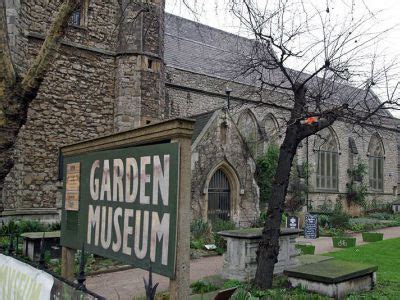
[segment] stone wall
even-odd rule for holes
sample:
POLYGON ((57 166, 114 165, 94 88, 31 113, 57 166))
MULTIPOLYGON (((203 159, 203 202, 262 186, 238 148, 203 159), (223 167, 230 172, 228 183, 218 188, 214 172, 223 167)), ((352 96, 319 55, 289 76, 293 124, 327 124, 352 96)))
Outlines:
MULTIPOLYGON (((59 163, 58 150, 60 146, 135 127, 164 117, 164 65, 162 61, 163 56, 164 16, 164 1, 141 2, 138 4, 131 1, 116 1, 84 0, 81 10, 81 20, 79 24, 70 24, 62 40, 60 49, 53 59, 50 67, 34 101, 29 109, 27 122, 20 132, 14 153, 15 165, 6 179, 3 195, 5 210, 3 216, 11 215, 56 214, 56 208, 60 203, 60 194, 57 190, 59 178, 58 169, 59 163)), ((44 1, 40 0, 25 1, 15 0, 7 0, 7 14, 10 38, 10 44, 17 69, 23 74, 35 57, 55 16, 61 1, 57 0, 44 1)))
POLYGON ((255 164, 253 159, 248 152, 241 136, 237 129, 235 124, 232 119, 221 110, 217 110, 206 126, 203 131, 194 142, 192 146, 192 207, 193 217, 207 219, 208 184, 212 176, 218 169, 222 169, 229 180, 230 185, 231 209, 231 219, 238 225, 243 226, 247 226, 257 218, 259 214, 258 199, 258 188, 254 180, 255 164))
MULTIPOLYGON (((382 118, 384 126, 371 126, 359 129, 342 122, 336 122, 332 127, 337 137, 339 145, 339 186, 337 191, 328 192, 316 190, 315 175, 316 159, 313 147, 314 137, 309 137, 309 161, 314 172, 312 172, 310 180, 310 191, 309 198, 313 209, 317 209, 325 202, 333 204, 339 199, 345 199, 346 193, 346 185, 349 181, 347 170, 349 166, 349 137, 353 137, 357 145, 359 153, 355 160, 359 158, 368 165, 368 146, 371 136, 376 132, 382 137, 385 149, 384 170, 384 192, 378 192, 369 191, 367 202, 386 203, 393 200, 397 191, 398 177, 398 161, 399 163, 397 144, 398 135, 396 127, 396 121, 388 118, 382 118)), ((169 116, 188 116, 226 106, 227 98, 225 91, 228 82, 222 79, 194 73, 185 70, 167 67, 167 94, 166 99, 169 116)), ((279 127, 275 141, 281 143, 285 133, 285 125, 290 114, 286 108, 289 104, 287 95, 273 91, 265 91, 261 99, 276 99, 276 105, 268 105, 260 103, 260 97, 253 88, 240 84, 229 82, 229 86, 232 91, 231 96, 231 116, 237 122, 238 118, 243 111, 250 110, 257 121, 259 129, 258 136, 260 140, 258 153, 264 152, 271 137, 265 122, 266 116, 271 115, 275 118, 279 127)), ((305 161, 306 153, 305 141, 302 142, 303 148, 299 148, 296 163, 300 164, 305 161)), ((368 174, 364 179, 364 183, 368 186, 368 174)), ((241 169, 237 169, 239 173, 241 169)))

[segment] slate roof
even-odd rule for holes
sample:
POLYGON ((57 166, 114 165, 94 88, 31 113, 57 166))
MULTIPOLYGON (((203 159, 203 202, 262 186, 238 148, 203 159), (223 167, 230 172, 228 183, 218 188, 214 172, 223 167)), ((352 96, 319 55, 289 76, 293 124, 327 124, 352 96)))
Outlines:
POLYGON ((235 81, 251 85, 255 84, 255 80, 248 76, 238 76, 237 67, 237 63, 240 57, 248 54, 252 47, 252 41, 248 39, 232 34, 195 22, 170 14, 166 14, 165 19, 165 50, 164 57, 166 65, 193 72, 235 81))
MULTIPOLYGON (((243 76, 239 74, 240 66, 239 62, 243 62, 249 57, 254 45, 254 41, 234 34, 228 33, 218 29, 170 14, 165 14, 165 52, 164 57, 166 65, 192 72, 220 78, 245 84, 255 86, 259 85, 257 74, 243 76)), ((348 102, 348 99, 352 99, 351 108, 356 103, 364 103, 365 91, 342 82, 335 81, 327 84, 324 90, 335 91, 330 97, 329 105, 348 102)), ((276 84, 281 84, 285 79, 281 73, 277 70, 271 70, 264 76, 268 76, 268 80, 276 84)), ((322 79, 316 78, 309 82, 309 90, 313 90, 318 89, 322 79)), ((368 100, 370 106, 374 106, 379 100, 373 93, 369 93, 368 100)), ((308 75, 294 70, 288 70, 295 76, 303 77, 308 75)), ((388 111, 382 111, 381 113, 387 116, 392 116, 388 111)))
POLYGON ((195 122, 193 134, 192 139, 192 143, 195 141, 202 131, 208 122, 216 111, 217 110, 213 110, 213 111, 206 112, 201 114, 190 116, 189 118, 193 119, 197 122, 195 122))

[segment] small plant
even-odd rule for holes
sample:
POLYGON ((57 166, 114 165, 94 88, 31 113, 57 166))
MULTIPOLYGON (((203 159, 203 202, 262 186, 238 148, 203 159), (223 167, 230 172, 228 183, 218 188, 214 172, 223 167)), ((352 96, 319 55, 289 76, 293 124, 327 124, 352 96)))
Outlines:
POLYGON ((198 240, 194 240, 190 241, 190 248, 195 249, 204 249, 205 244, 203 239, 196 239, 198 240))
POLYGON ((223 286, 224 290, 225 289, 237 287, 243 287, 244 285, 243 283, 238 280, 234 279, 230 279, 226 281, 223 286))
POLYGON ((193 293, 198 294, 202 294, 218 290, 218 287, 214 285, 213 284, 203 280, 198 280, 200 281, 193 282, 190 286, 192 289, 193 293))
POLYGON ((194 239, 198 239, 203 238, 209 233, 209 224, 202 219, 195 219, 191 222, 190 229, 191 235, 194 239))

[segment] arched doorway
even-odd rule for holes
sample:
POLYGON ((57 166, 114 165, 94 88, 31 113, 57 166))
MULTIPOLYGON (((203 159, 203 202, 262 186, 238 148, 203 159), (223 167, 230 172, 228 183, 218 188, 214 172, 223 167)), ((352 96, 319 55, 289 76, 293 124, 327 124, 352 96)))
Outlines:
POLYGON ((214 222, 219 219, 226 221, 231 219, 231 190, 228 178, 224 172, 219 168, 213 175, 209 183, 208 188, 208 220, 214 222))

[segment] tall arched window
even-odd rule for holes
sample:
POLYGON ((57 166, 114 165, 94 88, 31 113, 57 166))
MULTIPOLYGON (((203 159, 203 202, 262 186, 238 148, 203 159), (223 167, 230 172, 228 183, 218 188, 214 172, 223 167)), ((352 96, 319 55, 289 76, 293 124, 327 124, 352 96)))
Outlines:
POLYGON ((254 157, 257 153, 257 124, 254 116, 253 116, 249 110, 247 110, 241 114, 238 121, 238 127, 240 132, 254 157))
POLYGON ((228 178, 222 170, 218 169, 213 175, 209 183, 208 190, 208 220, 214 222, 220 219, 226 221, 230 219, 231 205, 231 190, 228 178))
POLYGON ((269 114, 265 117, 264 121, 265 131, 267 135, 268 139, 268 142, 271 142, 276 143, 279 133, 279 127, 277 122, 275 118, 272 114, 269 114))
POLYGON ((375 133, 371 138, 368 149, 369 157, 369 184, 371 189, 378 191, 383 191, 383 171, 384 151, 382 142, 380 137, 375 133))
POLYGON ((326 190, 338 190, 338 147, 336 139, 333 131, 329 128, 326 128, 321 131, 317 133, 314 146, 314 150, 316 151, 316 185, 317 189, 326 190))

